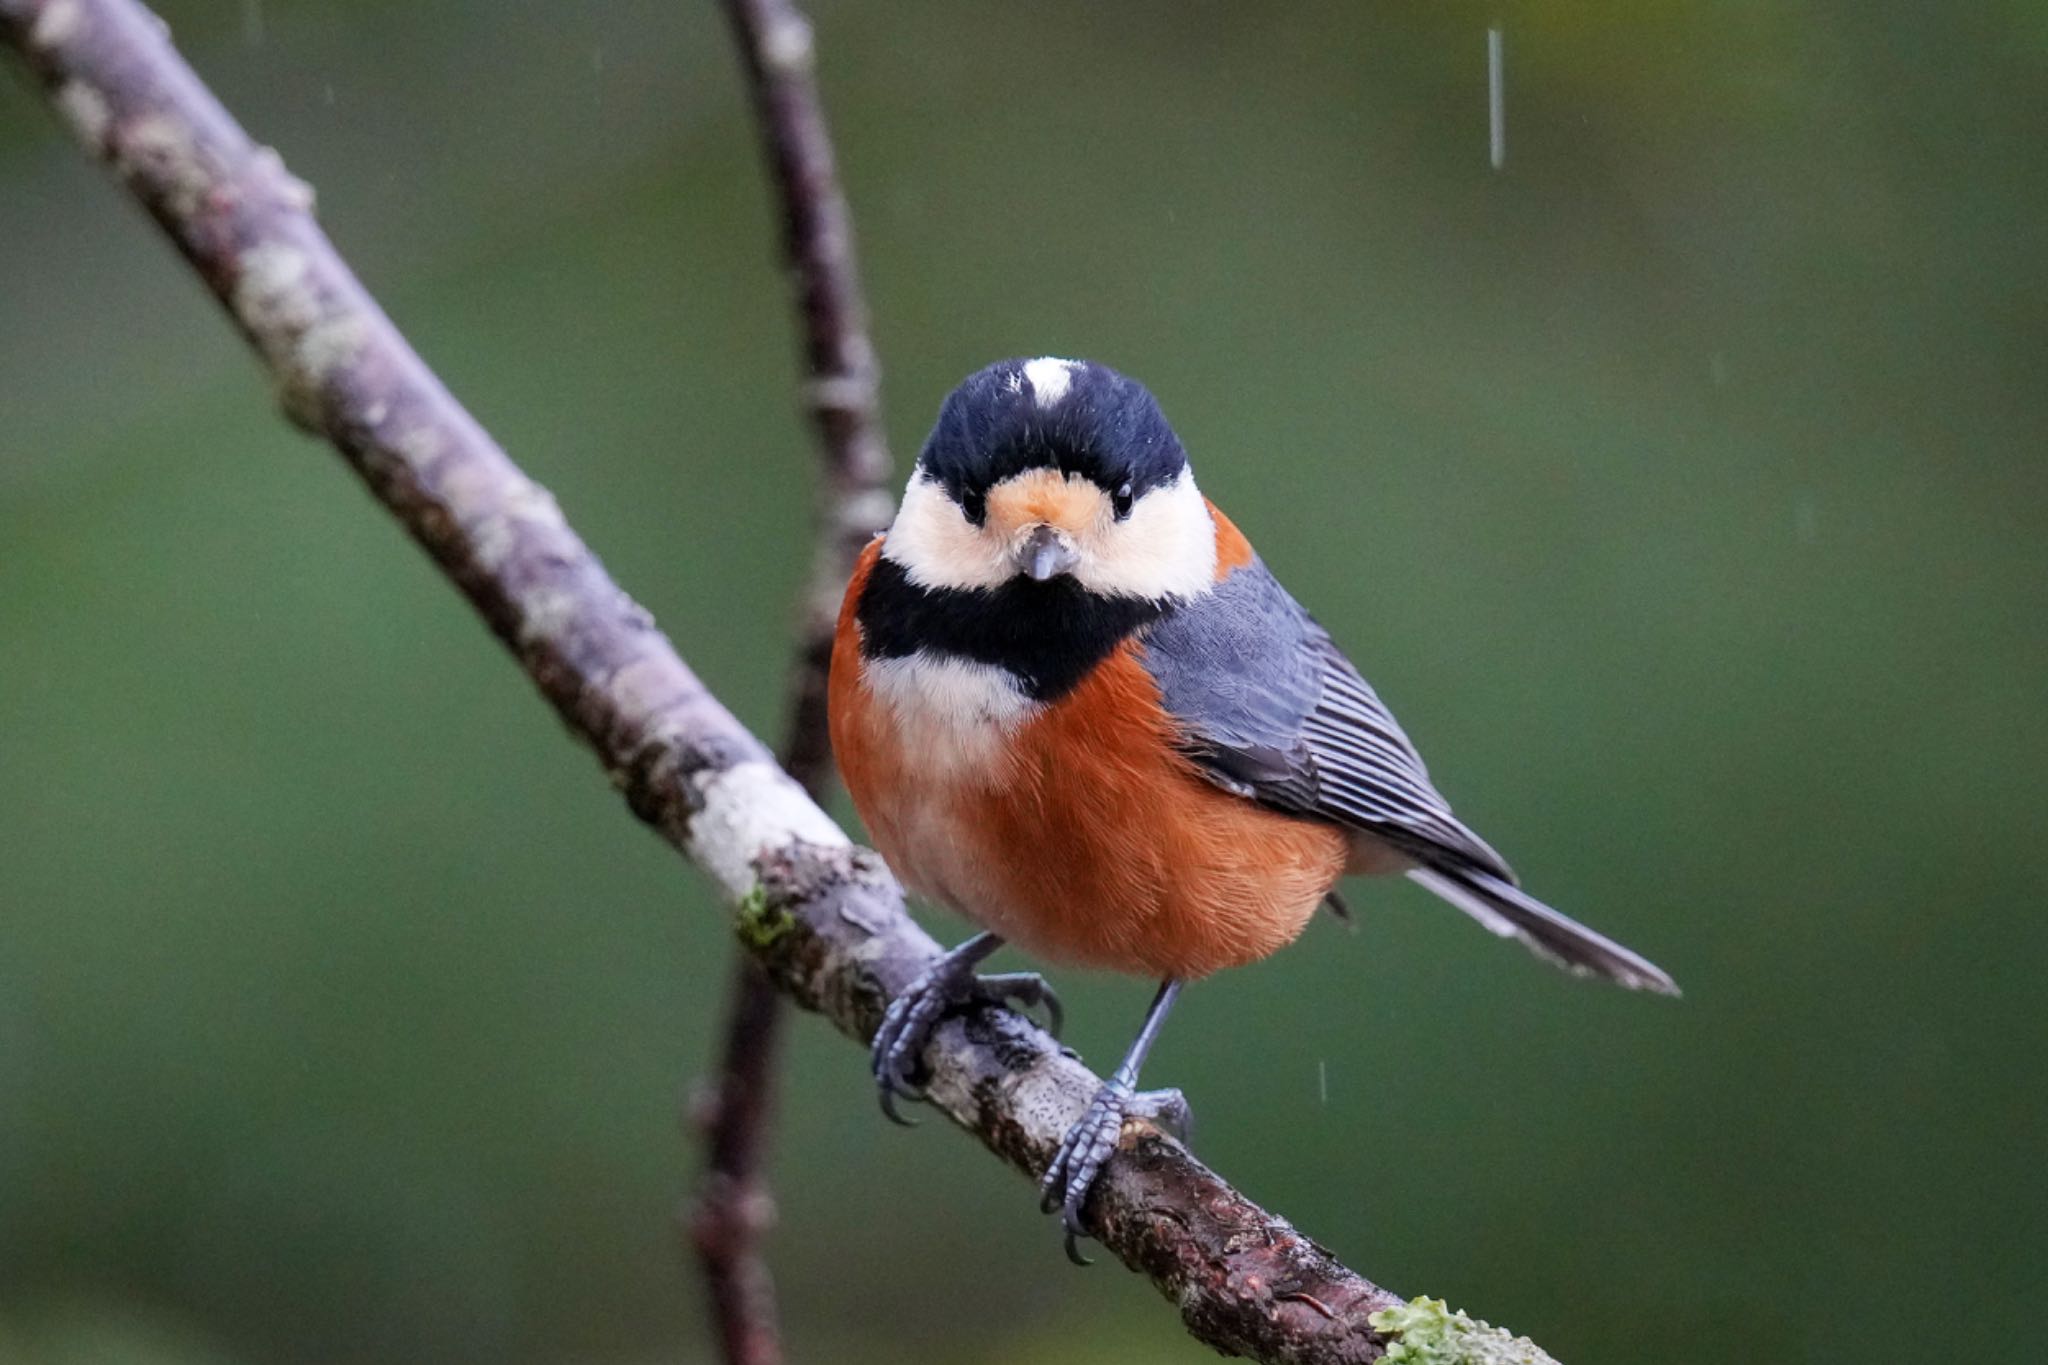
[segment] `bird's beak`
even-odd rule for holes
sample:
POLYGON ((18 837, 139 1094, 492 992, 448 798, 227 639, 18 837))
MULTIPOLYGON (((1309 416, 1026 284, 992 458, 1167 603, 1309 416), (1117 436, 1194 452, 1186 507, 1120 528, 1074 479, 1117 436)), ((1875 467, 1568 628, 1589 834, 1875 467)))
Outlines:
POLYGON ((1017 553, 1017 561, 1021 569, 1033 580, 1042 582, 1073 570, 1079 562, 1079 554, 1067 532, 1046 524, 1039 524, 1031 533, 1017 553))

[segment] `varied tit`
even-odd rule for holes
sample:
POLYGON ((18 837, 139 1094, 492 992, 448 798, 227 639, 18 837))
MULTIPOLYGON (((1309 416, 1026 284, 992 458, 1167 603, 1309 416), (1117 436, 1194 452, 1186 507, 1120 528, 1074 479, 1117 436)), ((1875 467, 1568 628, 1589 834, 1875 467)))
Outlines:
POLYGON ((1345 874, 1405 874, 1492 930, 1573 971, 1672 995, 1674 981, 1648 960, 1525 895, 1501 857, 1454 816, 1401 727, 1337 646, 1262 564, 1241 532, 1198 491, 1181 445, 1146 388, 1100 364, 1048 358, 998 363, 971 376, 945 400, 892 526, 862 554, 844 599, 830 671, 830 732, 845 783, 876 845, 907 888, 982 926, 893 1001, 873 1045, 874 1070, 891 1118, 896 1097, 920 1098, 913 1078, 932 1030, 947 1007, 968 999, 1050 1000, 1036 975, 976 976, 975 965, 1007 941, 1050 961, 1138 974, 1161 983, 1128 1054, 1067 1135, 1042 1180, 1045 1208, 1060 1208, 1072 1256, 1089 1188, 1131 1114, 1167 1115, 1172 1093, 1134 1094, 1138 1070, 1182 984, 1268 955, 1294 940, 1345 874))

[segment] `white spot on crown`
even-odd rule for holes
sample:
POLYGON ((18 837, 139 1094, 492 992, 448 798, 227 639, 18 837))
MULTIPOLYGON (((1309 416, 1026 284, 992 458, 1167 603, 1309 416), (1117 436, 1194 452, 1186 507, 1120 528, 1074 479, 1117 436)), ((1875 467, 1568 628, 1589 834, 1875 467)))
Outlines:
POLYGON ((1023 368, 1024 377, 1031 383, 1036 405, 1041 410, 1048 409, 1060 402, 1068 393, 1077 364, 1073 361, 1055 357, 1042 357, 1026 362, 1023 368))

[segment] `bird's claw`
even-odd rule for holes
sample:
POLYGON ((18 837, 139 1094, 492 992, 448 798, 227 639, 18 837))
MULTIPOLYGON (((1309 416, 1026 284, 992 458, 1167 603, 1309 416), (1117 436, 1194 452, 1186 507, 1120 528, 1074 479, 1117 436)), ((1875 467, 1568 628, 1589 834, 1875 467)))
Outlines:
POLYGON ((1142 1117, 1180 1140, 1186 1139, 1191 1115, 1184 1096, 1177 1088, 1139 1093, 1121 1079, 1111 1079, 1099 1088, 1081 1117, 1068 1130, 1040 1182, 1042 1212, 1060 1211, 1066 1254, 1077 1266, 1093 1263, 1079 1252, 1078 1239, 1091 1236, 1083 1224, 1083 1208, 1095 1181, 1117 1146, 1125 1120, 1142 1117))
POLYGON ((891 1121, 904 1126, 915 1126, 915 1120, 903 1116, 896 1107, 897 1099, 925 1101, 928 1092, 916 1079, 925 1047, 947 1010, 969 1002, 1045 1009, 1047 1031, 1057 1038, 1065 1015, 1057 996, 1041 975, 1022 972, 975 976, 970 969, 942 960, 929 967, 890 1003, 871 1046, 871 1061, 882 1110, 891 1121))
POLYGON ((972 977, 970 988, 973 997, 994 1004, 1011 1006, 1022 1012, 1035 1008, 1044 1009, 1043 1030, 1057 1041, 1063 1031, 1064 1011, 1057 994, 1040 974, 1028 972, 1015 972, 972 977))
POLYGON ((884 1115, 901 1126, 915 1126, 915 1121, 900 1114, 895 1104, 899 1098, 921 1101, 927 1096, 924 1088, 912 1079, 924 1046, 944 1011, 961 988, 957 974, 942 970, 947 965, 942 962, 923 972, 889 1004, 871 1045, 871 1063, 884 1115))

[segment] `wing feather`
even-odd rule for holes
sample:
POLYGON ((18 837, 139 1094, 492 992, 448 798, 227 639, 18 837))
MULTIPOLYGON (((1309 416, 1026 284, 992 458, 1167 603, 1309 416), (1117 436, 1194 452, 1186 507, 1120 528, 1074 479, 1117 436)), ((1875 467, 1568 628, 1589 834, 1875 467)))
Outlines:
POLYGON ((1505 861, 1453 815, 1405 732, 1327 634, 1256 559, 1234 571, 1208 595, 1178 608, 1143 635, 1144 660, 1160 684, 1164 703, 1182 727, 1185 749, 1219 785, 1271 806, 1372 832, 1413 855, 1513 880, 1505 861))
POLYGON ((1142 634, 1142 657, 1160 687, 1163 704, 1181 727, 1183 748, 1218 786, 1267 806, 1370 833, 1414 860, 1411 877, 1497 934, 1513 937, 1550 961, 1636 989, 1676 994, 1671 978, 1646 959, 1520 892, 1505 861, 1454 816, 1403 729, 1326 633, 1255 559, 1231 572, 1209 595, 1177 608, 1142 634))

